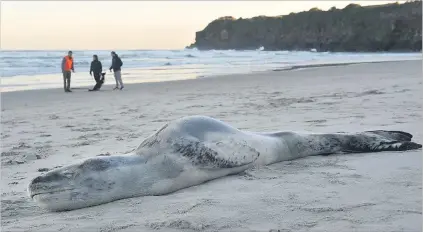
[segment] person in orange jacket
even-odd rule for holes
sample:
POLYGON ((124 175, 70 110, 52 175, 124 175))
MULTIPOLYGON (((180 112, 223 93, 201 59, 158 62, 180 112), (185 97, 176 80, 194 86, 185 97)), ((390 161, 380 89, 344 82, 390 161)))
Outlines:
POLYGON ((72 51, 69 51, 67 56, 66 56, 63 58, 61 67, 62 69, 64 84, 64 91, 67 92, 72 92, 70 89, 71 71, 74 72, 74 61, 72 55, 72 51))

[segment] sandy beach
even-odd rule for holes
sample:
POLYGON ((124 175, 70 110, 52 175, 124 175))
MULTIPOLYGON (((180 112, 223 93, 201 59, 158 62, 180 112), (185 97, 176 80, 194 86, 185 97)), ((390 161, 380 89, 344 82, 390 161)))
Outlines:
MULTIPOLYGON (((84 88, 74 89, 73 93, 65 94, 62 88, 1 93, 2 154, 1 159, 1 221, 2 231, 120 231, 264 231, 344 231, 377 232, 400 231, 413 232, 422 231, 422 151, 372 153, 310 157, 250 170, 244 173, 219 179, 167 195, 126 199, 98 206, 68 212, 52 213, 39 208, 27 195, 26 190, 29 181, 42 172, 86 158, 105 153, 113 155, 131 152, 147 137, 168 121, 190 115, 205 115, 217 118, 238 128, 253 131, 275 131, 350 132, 379 129, 401 130, 413 133, 415 141, 422 143, 422 62, 411 61, 372 63, 310 68, 285 71, 274 71, 177 81, 125 85, 124 91, 112 91, 110 86, 104 86, 100 92, 89 92, 84 88)), ((114 83, 110 75, 108 82, 114 83)))

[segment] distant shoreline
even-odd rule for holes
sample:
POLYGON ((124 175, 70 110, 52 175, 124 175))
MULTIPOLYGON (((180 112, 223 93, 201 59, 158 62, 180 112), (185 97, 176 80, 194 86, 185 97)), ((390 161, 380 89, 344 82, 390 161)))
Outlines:
POLYGON ((317 68, 324 67, 344 66, 345 66, 357 64, 370 64, 377 63, 396 62, 403 62, 401 61, 374 61, 370 62, 358 62, 340 63, 325 64, 307 65, 298 65, 283 69, 275 69, 271 71, 291 71, 301 69, 317 68))

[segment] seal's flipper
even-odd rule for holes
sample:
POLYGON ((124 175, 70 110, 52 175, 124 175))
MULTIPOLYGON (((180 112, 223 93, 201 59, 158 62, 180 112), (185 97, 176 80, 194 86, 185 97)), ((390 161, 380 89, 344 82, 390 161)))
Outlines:
POLYGON ((401 131, 390 131, 380 130, 376 130, 374 131, 366 131, 366 133, 371 133, 379 135, 384 137, 388 139, 396 140, 401 141, 411 141, 411 140, 413 137, 413 135, 409 133, 401 131))
MULTIPOLYGON (((351 134, 346 133, 324 134, 314 134, 305 136, 302 142, 290 147, 291 150, 304 155, 304 156, 315 155, 322 155, 324 156, 340 152, 345 153, 362 153, 388 151, 401 151, 414 150, 422 148, 422 145, 411 141, 412 135, 406 132, 398 131, 392 131, 377 130, 373 131, 369 131, 351 134)), ((289 144, 295 144, 292 140, 289 144)))
POLYGON ((187 141, 181 140, 173 143, 174 150, 184 157, 188 158, 193 164, 202 168, 231 168, 243 166, 253 163, 260 155, 258 151, 245 144, 238 143, 234 141, 221 141, 213 143, 207 143, 198 141, 186 140, 187 141))
POLYGON ((376 150, 383 151, 400 151, 415 150, 423 147, 422 146, 422 145, 417 143, 408 141, 404 142, 400 142, 392 141, 394 142, 386 143, 381 143, 376 150))
POLYGON ((408 133, 400 131, 370 131, 354 135, 347 135, 343 138, 342 147, 342 151, 347 152, 369 152, 392 151, 399 151, 414 150, 422 148, 422 145, 411 141, 412 135, 408 133))

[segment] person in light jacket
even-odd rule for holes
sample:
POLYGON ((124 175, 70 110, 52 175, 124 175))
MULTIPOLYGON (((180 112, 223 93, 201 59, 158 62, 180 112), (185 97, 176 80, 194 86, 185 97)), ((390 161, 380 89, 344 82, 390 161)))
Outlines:
POLYGON ((122 80, 121 73, 121 68, 123 64, 123 63, 120 58, 116 53, 117 52, 112 51, 111 53, 112 59, 112 64, 109 69, 110 71, 113 69, 115 81, 116 81, 116 85, 114 89, 114 90, 118 89, 122 90, 124 87, 122 80), (119 86, 120 84, 120 88, 119 86))

